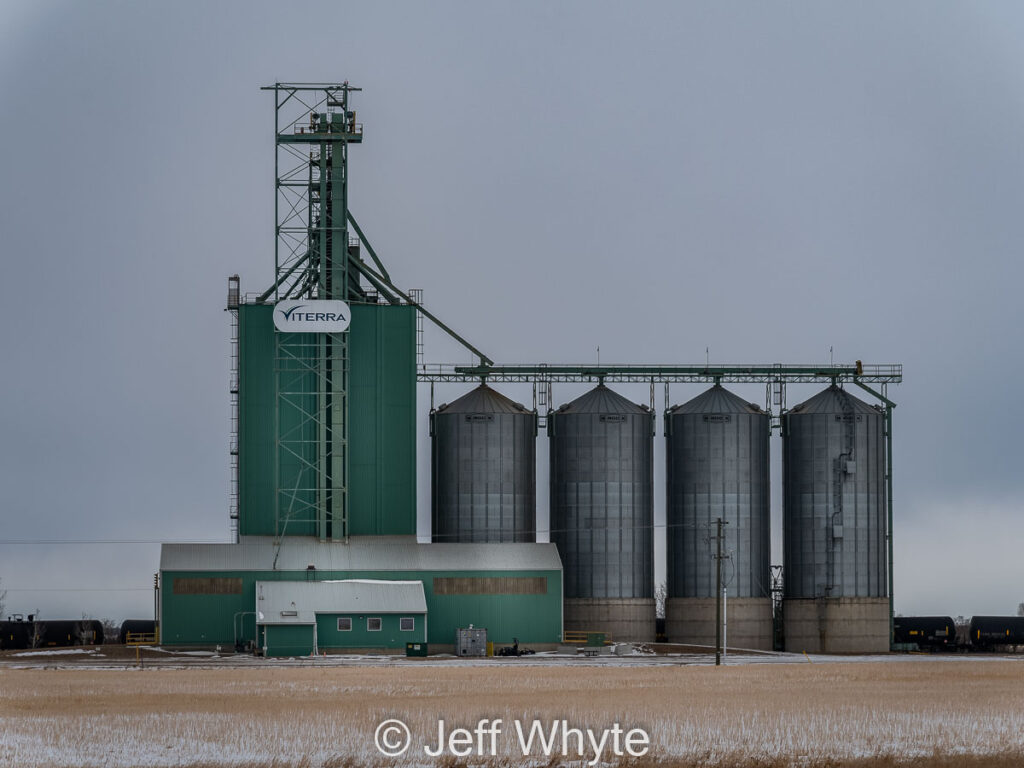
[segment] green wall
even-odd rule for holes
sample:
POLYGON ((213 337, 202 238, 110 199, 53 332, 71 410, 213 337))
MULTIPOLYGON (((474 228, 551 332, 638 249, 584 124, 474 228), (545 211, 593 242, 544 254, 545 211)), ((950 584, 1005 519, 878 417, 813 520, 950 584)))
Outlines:
POLYGON ((425 625, 425 614, 410 613, 404 614, 386 614, 365 612, 358 614, 345 613, 337 614, 317 614, 317 645, 320 650, 344 648, 404 648, 407 642, 426 642, 425 625), (337 618, 346 617, 352 619, 352 629, 348 631, 337 631, 337 618), (367 620, 371 617, 381 618, 381 631, 367 631, 367 620), (413 631, 401 631, 399 618, 414 618, 415 623, 413 631))
MULTIPOLYGON (((490 641, 510 644, 515 636, 523 643, 560 643, 562 628, 562 587, 560 571, 318 571, 319 580, 362 578, 389 580, 422 580, 427 606, 427 643, 454 644, 455 629, 471 625, 488 628, 490 641), (445 576, 499 577, 504 576, 539 576, 547 578, 547 593, 542 595, 519 594, 453 595, 434 595, 432 578, 445 576)), ((255 640, 252 615, 255 605, 255 581, 306 581, 306 571, 230 571, 178 572, 161 572, 161 594, 162 614, 161 641, 168 645, 230 645, 234 640, 233 619, 236 613, 250 612, 237 620, 243 640, 255 640), (241 577, 242 592, 232 595, 174 595, 173 580, 178 577, 241 577)))
MULTIPOLYGON (((415 307, 353 304, 349 338, 350 374, 349 411, 349 535, 414 535, 416 531, 415 496, 415 307)), ((277 408, 276 343, 272 305, 247 304, 239 306, 239 531, 241 535, 316 535, 314 478, 300 474, 303 461, 283 450, 277 467, 275 418, 280 420, 282 433, 303 440, 316 440, 316 425, 303 415, 317 410, 315 393, 316 379, 302 359, 281 362, 288 401, 277 408), (274 499, 277 486, 291 493, 298 487, 299 508, 283 509, 279 520, 274 499)), ((316 335, 293 333, 294 340, 315 360, 316 335)), ((304 460, 315 461, 313 442, 305 446, 294 443, 289 446, 303 454, 304 460)))
POLYGON ((349 466, 350 485, 349 506, 350 535, 416 535, 416 452, 415 308, 410 306, 352 305, 352 325, 350 331, 350 354, 351 360, 349 426, 350 453, 349 466))
POLYGON ((275 390, 274 369, 275 341, 273 333, 272 312, 260 305, 241 305, 239 309, 239 421, 238 430, 239 472, 239 530, 241 534, 274 534, 275 444, 273 429, 273 416, 275 408, 275 390))
POLYGON ((313 625, 268 625, 263 628, 265 633, 264 642, 267 648, 267 656, 308 656, 312 654, 314 649, 314 638, 313 625))

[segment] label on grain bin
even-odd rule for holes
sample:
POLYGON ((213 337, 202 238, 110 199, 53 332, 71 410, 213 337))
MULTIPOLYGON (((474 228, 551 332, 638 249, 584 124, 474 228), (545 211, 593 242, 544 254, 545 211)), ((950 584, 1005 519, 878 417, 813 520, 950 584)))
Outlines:
POLYGON ((347 331, 351 320, 351 312, 347 303, 340 300, 285 300, 276 304, 274 310, 274 323, 277 330, 284 332, 321 333, 337 333, 347 331))

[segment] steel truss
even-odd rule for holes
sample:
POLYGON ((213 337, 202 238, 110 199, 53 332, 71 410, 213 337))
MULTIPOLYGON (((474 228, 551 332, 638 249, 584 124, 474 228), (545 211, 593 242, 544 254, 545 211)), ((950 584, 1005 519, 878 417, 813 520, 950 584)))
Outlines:
MULTIPOLYGON (((347 154, 349 144, 362 142, 362 128, 349 108, 350 93, 360 90, 347 84, 277 84, 263 88, 273 92, 275 101, 275 283, 260 299, 278 301, 291 298, 358 300, 365 298, 350 267, 347 154)), ((348 341, 346 333, 316 334, 276 333, 275 472, 277 534, 283 535, 291 525, 302 525, 305 531, 311 523, 320 540, 346 540, 348 532, 347 498, 348 480, 348 341)))

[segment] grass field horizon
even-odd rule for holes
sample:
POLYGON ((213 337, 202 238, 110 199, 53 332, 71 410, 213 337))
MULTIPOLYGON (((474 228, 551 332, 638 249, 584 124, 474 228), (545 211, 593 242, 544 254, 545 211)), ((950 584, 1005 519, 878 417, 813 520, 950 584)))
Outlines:
POLYGON ((601 764, 661 768, 700 766, 869 768, 875 766, 999 767, 1024 764, 1024 664, 1010 661, 912 662, 745 665, 732 667, 667 666, 638 668, 556 667, 429 667, 241 669, 0 669, 0 764, 44 768, 74 766, 219 768, 242 765, 263 768, 346 768, 353 766, 461 766, 584 765, 593 753, 575 760, 549 759, 536 750, 524 758, 510 739, 499 740, 496 757, 427 757, 421 747, 436 742, 439 718, 452 727, 473 728, 480 719, 566 721, 570 726, 642 728, 650 735, 651 752, 643 758, 609 758, 601 764), (384 758, 372 741, 378 724, 393 717, 408 724, 413 746, 400 758, 384 758))

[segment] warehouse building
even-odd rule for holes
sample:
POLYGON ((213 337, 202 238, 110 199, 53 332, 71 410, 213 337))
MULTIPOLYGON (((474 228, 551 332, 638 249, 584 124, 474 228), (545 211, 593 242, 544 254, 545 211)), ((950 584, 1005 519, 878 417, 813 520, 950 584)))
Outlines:
POLYGON ((161 555, 163 642, 170 645, 233 646, 239 643, 267 649, 269 654, 307 655, 315 650, 404 650, 406 642, 427 642, 432 651, 452 652, 456 629, 473 625, 487 628, 489 641, 511 644, 515 638, 538 647, 552 647, 561 640, 562 569, 554 544, 419 544, 414 537, 352 537, 348 544, 321 542, 308 537, 283 537, 277 546, 273 537, 242 537, 238 544, 165 544, 161 555), (352 618, 352 630, 325 632, 326 624, 343 617, 352 618), (387 632, 396 619, 414 618, 412 629, 387 632), (379 630, 366 624, 371 617, 382 620, 379 630))

